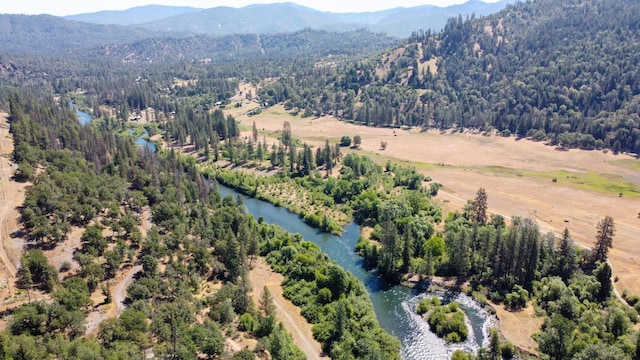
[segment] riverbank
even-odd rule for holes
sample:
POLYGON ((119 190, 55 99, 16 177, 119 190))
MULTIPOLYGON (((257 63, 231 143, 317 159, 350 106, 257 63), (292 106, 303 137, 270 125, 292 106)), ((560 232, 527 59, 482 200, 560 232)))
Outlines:
POLYGON ((312 327, 300 313, 300 308, 284 297, 283 292, 282 284, 284 276, 274 271, 266 262, 263 257, 257 257, 249 274, 249 279, 252 286, 252 290, 250 294, 256 304, 260 303, 261 290, 266 286, 269 290, 273 299, 276 311, 276 317, 285 327, 292 336, 295 343, 305 354, 308 360, 318 360, 329 359, 329 357, 323 355, 320 343, 313 338, 312 327))
MULTIPOLYGON (((352 223, 345 227, 345 232, 341 237, 319 232, 301 221, 297 215, 263 201, 240 195, 247 211, 257 218, 263 218, 264 222, 277 224, 292 234, 298 233, 306 240, 315 244, 320 248, 326 259, 331 259, 362 282, 369 294, 369 300, 373 305, 376 317, 382 328, 402 341, 401 355, 405 359, 441 359, 449 356, 461 346, 448 344, 430 331, 428 324, 415 313, 416 291, 404 286, 385 283, 375 272, 366 270, 363 266, 362 258, 353 251, 360 233, 359 227, 352 223)), ((486 346, 488 327, 495 322, 488 318, 488 312, 478 305, 465 293, 460 293, 463 302, 470 305, 474 325, 474 335, 461 347, 474 354, 479 346, 486 346)), ((220 185, 220 192, 223 197, 228 195, 237 196, 236 191, 220 185)))
POLYGON ((258 176, 253 172, 241 166, 228 168, 231 164, 227 164, 227 169, 219 166, 209 169, 209 175, 213 177, 221 184, 231 188, 244 195, 258 199, 286 209, 290 212, 297 215, 309 225, 322 231, 338 236, 343 233, 343 227, 351 221, 350 214, 350 209, 332 207, 323 205, 323 199, 328 197, 324 194, 319 194, 297 185, 292 178, 279 178, 274 181, 268 181, 274 177, 258 176), (244 175, 237 176, 236 170, 244 175))
POLYGON ((635 243, 640 227, 637 214, 640 207, 640 197, 631 189, 640 186, 636 160, 626 155, 616 155, 610 152, 577 150, 559 151, 540 142, 493 136, 489 137, 471 133, 387 129, 350 124, 331 117, 307 118, 294 117, 279 104, 264 110, 261 114, 250 117, 239 114, 236 118, 248 127, 242 136, 251 136, 249 125, 255 122, 260 134, 268 140, 277 141, 284 119, 290 122, 293 136, 312 146, 323 146, 326 139, 337 143, 342 135, 361 135, 362 141, 359 150, 344 150, 368 156, 380 164, 390 161, 415 166, 417 170, 443 185, 435 199, 446 212, 461 210, 469 199, 473 199, 479 187, 485 188, 488 196, 488 210, 506 217, 519 216, 535 219, 543 231, 561 234, 566 227, 579 245, 591 247, 595 241, 597 223, 606 215, 613 217, 616 225, 616 236, 609 257, 615 275, 619 280, 613 285, 621 292, 625 291, 630 295, 640 295, 640 282, 634 280, 640 275, 640 251, 635 243), (384 150, 379 149, 382 141, 388 144, 384 150))

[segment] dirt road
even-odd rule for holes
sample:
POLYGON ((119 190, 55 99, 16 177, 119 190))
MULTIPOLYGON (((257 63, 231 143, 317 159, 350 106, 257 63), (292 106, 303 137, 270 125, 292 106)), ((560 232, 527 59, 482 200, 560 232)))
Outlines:
POLYGON ((24 201, 25 189, 28 184, 15 182, 12 178, 16 168, 15 164, 11 162, 11 154, 13 150, 13 141, 9 133, 8 114, 4 113, 0 113, 0 281, 12 281, 17 272, 17 265, 19 262, 22 246, 21 240, 12 238, 10 234, 18 228, 18 221, 19 215, 18 208, 24 201))
POLYGON ((261 292, 265 285, 268 288, 273 298, 276 309, 276 316, 279 321, 282 322, 287 330, 292 336, 295 343, 305 354, 307 358, 311 360, 330 359, 322 354, 321 345, 313 337, 311 326, 300 313, 300 309, 288 300, 284 298, 281 284, 283 280, 283 276, 273 271, 263 258, 258 257, 253 268, 250 272, 250 281, 253 288, 251 295, 255 303, 259 303, 261 292))
POLYGON ((126 295, 126 291, 128 287, 133 281, 135 275, 142 270, 142 265, 136 265, 130 269, 126 272, 124 277, 118 282, 113 291, 113 300, 116 305, 116 316, 120 316, 126 308, 125 301, 126 295))

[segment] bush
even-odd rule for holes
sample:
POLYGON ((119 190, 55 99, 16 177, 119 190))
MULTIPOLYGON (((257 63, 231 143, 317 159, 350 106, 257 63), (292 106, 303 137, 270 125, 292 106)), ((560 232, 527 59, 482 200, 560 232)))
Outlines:
POLYGON ((525 307, 529 299, 529 292, 525 289, 518 285, 515 285, 511 293, 507 294, 505 298, 505 306, 512 308, 521 308, 525 307))
POLYGON ((441 305, 438 297, 421 300, 417 307, 417 314, 429 313, 427 320, 431 330, 439 336, 449 342, 461 342, 467 339, 468 334, 468 330, 466 325, 464 313, 459 309, 459 305, 454 301, 446 305, 441 305))
POLYGON ((70 270, 71 268, 71 263, 67 261, 64 261, 60 266, 59 272, 65 272, 70 270))
POLYGON ((516 350, 514 345, 509 341, 505 341, 500 344, 500 347, 503 359, 512 359, 515 355, 516 350))
POLYGON ((252 332, 254 331, 256 322, 254 317, 250 314, 248 313, 244 313, 239 319, 240 326, 240 330, 246 331, 248 332, 252 332))
POLYGON ((633 307, 634 306, 639 302, 640 302, 640 296, 637 295, 627 296, 626 300, 629 305, 633 307))
POLYGON ((431 303, 431 299, 429 299, 428 298, 420 301, 418 305, 416 310, 417 314, 421 315, 425 314, 429 310, 431 303))
POLYGON ((342 136, 342 137, 340 141, 340 146, 345 147, 347 147, 351 145, 351 138, 348 136, 342 136))
POLYGON ((234 353, 232 360, 252 360, 256 359, 256 357, 254 353, 247 349, 243 349, 238 352, 234 353))
POLYGON ((469 354, 463 351, 464 350, 455 350, 451 358, 453 360, 468 360, 472 358, 469 354))

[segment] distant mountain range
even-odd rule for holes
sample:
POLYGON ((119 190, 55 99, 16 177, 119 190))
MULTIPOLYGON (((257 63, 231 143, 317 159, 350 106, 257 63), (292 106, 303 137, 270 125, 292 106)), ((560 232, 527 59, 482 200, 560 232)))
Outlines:
POLYGON ((121 11, 104 11, 67 16, 65 18, 70 20, 89 23, 102 24, 106 25, 110 24, 119 25, 134 25, 149 22, 157 21, 180 15, 199 12, 204 10, 200 8, 154 5, 149 5, 136 7, 121 11))
POLYGON ((346 31, 364 28, 376 32, 381 32, 398 37, 408 37, 413 31, 421 29, 439 31, 444 27, 448 18, 460 15, 464 18, 471 15, 482 16, 500 11, 515 0, 504 0, 494 3, 487 3, 477 0, 471 0, 464 4, 445 7, 432 6, 428 5, 408 8, 397 8, 375 12, 351 13, 339 13, 323 12, 288 2, 283 3, 252 5, 240 8, 220 7, 205 9, 151 5, 120 11, 106 11, 68 16, 65 19, 90 23, 127 25, 160 32, 208 34, 218 36, 234 34, 250 34, 288 32, 298 31, 306 28, 331 31, 346 31))
POLYGON ((6 15, 0 14, 0 53, 24 54, 28 53, 51 54, 80 49, 86 49, 105 44, 120 44, 163 35, 144 29, 113 25, 103 25, 91 24, 67 20, 63 18, 47 15, 6 15))
POLYGON ((211 37, 287 33, 292 33, 307 29, 331 32, 351 32, 364 29, 370 32, 387 34, 400 38, 407 38, 412 32, 422 29, 442 30, 448 18, 462 15, 463 19, 472 14, 479 16, 497 12, 513 0, 505 0, 490 4, 475 0, 463 4, 444 8, 433 6, 423 6, 408 8, 397 8, 375 12, 351 13, 335 13, 323 12, 291 3, 252 5, 241 8, 221 7, 205 9, 151 5, 120 11, 107 11, 69 16, 65 18, 46 15, 22 15, 0 14, 0 53, 17 54, 58 54, 104 46, 116 45, 118 49, 125 49, 121 45, 137 43, 146 39, 172 38, 169 43, 195 35, 206 35, 211 37))

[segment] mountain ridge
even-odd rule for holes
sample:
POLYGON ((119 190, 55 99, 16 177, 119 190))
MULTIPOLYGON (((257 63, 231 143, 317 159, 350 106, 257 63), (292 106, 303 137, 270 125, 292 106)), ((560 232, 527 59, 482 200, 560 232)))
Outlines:
POLYGON ((516 0, 503 0, 490 4, 479 0, 471 0, 463 4, 441 7, 433 5, 423 5, 415 7, 399 7, 373 12, 339 13, 320 11, 291 2, 267 4, 255 4, 238 8, 221 6, 205 9, 155 6, 140 7, 119 11, 111 11, 73 15, 64 18, 80 21, 104 24, 110 21, 115 24, 125 25, 162 32, 207 34, 217 36, 245 33, 255 34, 260 33, 293 32, 308 28, 316 30, 339 31, 348 31, 363 28, 376 32, 383 32, 400 38, 407 37, 415 30, 426 29, 437 31, 444 27, 447 18, 459 15, 465 17, 473 15, 480 16, 496 12, 516 0), (143 9, 146 13, 140 14, 143 9))
POLYGON ((106 25, 134 25, 140 23, 138 19, 145 19, 144 22, 155 21, 182 14, 196 12, 204 10, 200 8, 176 6, 154 5, 148 5, 135 7, 124 10, 107 10, 89 13, 84 13, 64 16, 65 19, 70 20, 88 23, 92 23, 106 25))
POLYGON ((125 43, 155 36, 155 33, 145 29, 140 29, 115 25, 107 25, 91 24, 69 20, 51 15, 8 15, 0 14, 0 41, 3 45, 1 51, 5 53, 40 53, 44 54, 77 49, 90 48, 98 45, 110 43, 125 43))

